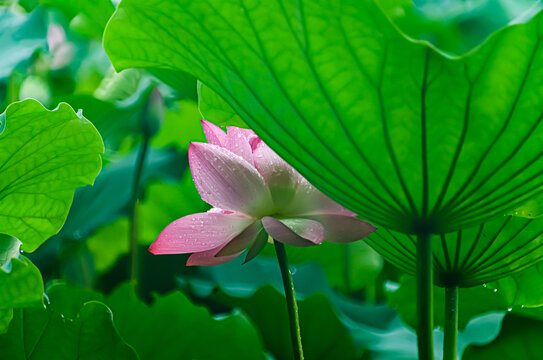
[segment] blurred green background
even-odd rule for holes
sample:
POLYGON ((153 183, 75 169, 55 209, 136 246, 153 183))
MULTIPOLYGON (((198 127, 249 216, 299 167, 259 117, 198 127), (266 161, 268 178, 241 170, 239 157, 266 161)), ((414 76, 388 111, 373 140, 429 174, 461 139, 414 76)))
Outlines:
MULTIPOLYGON (((101 358, 180 359, 290 359, 292 355, 279 271, 270 246, 255 260, 243 266, 239 260, 216 267, 186 268, 184 255, 153 256, 146 250, 161 230, 174 219, 210 208, 200 198, 191 179, 186 154, 190 141, 205 141, 200 125, 196 80, 187 75, 172 77, 167 84, 156 79, 155 74, 133 69, 115 73, 102 47, 102 32, 117 3, 109 0, 16 0, 0 2, 0 112, 15 101, 33 97, 50 109, 65 101, 91 121, 101 133, 106 147, 102 170, 94 186, 78 189, 64 228, 27 257, 39 268, 46 286, 46 309, 35 307, 16 309, 10 322, 0 315, 0 359, 45 359, 53 350, 59 359, 69 359, 78 329, 94 319, 93 333, 79 343, 88 345, 87 359, 95 359, 101 342, 115 342, 115 350, 101 358), (126 283, 130 276, 129 246, 131 227, 136 229, 139 246, 139 290, 136 296, 126 283), (147 114, 152 89, 157 89, 166 108, 160 124, 150 123, 147 114), (134 186, 133 181, 143 142, 150 144, 145 156, 140 188, 134 186), (24 349, 23 344, 33 344, 30 356, 24 349), (113 313, 113 325, 107 321, 107 312, 113 313), (21 338, 21 331, 29 333, 21 338)), ((362 241, 345 246, 328 243, 310 249, 287 248, 300 301, 302 335, 307 359, 416 359, 414 279, 402 274, 362 241)), ((522 276, 461 291, 461 302, 459 345, 465 359, 543 359, 543 349, 539 344, 543 331, 543 311, 523 307, 522 276)), ((461 55, 480 45, 491 33, 509 23, 526 21, 541 8, 539 2, 526 0, 378 0, 383 9, 398 28, 411 38, 425 40, 451 55, 461 55)), ((440 357, 443 334, 436 329, 436 355, 440 357)), ((443 309, 436 308, 436 323, 441 326, 443 309)), ((443 297, 443 289, 436 288, 436 298, 443 297)), ((541 275, 539 266, 528 271, 541 275)))

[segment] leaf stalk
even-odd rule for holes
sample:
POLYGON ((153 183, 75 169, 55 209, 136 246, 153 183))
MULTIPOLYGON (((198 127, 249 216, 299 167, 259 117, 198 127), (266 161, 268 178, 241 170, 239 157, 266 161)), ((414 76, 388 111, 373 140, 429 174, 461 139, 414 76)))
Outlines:
POLYGON ((445 288, 445 319, 444 336, 443 359, 446 360, 457 360, 457 346, 458 324, 458 307, 459 302, 458 291, 458 286, 449 286, 445 288))
POLYGON ((140 194, 141 179, 145 163, 145 159, 148 151, 150 137, 144 133, 136 161, 135 167, 135 171, 133 179, 132 192, 130 202, 130 248, 130 280, 135 293, 138 287, 139 267, 138 244, 138 211, 137 206, 140 194))
POLYGON ((432 263, 433 257, 431 241, 431 234, 428 232, 420 232, 417 236, 417 270, 416 274, 417 280, 417 311, 418 323, 417 330, 418 352, 420 360, 434 360, 433 334, 433 326, 434 322, 433 315, 433 265, 432 263))

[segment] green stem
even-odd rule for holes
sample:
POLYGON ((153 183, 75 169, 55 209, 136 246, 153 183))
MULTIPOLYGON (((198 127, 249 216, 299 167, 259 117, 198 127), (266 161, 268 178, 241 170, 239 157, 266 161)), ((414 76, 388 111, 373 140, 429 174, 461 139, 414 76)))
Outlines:
POLYGON ((431 234, 427 233, 419 233, 417 237, 417 306, 418 326, 417 333, 419 360, 434 360, 433 341, 433 271, 432 258, 433 256, 431 242, 431 234))
POLYGON ((130 278, 133 289, 136 291, 138 284, 139 263, 138 252, 138 222, 137 205, 140 194, 140 186, 145 160, 149 145, 149 137, 144 134, 135 165, 135 171, 133 179, 132 191, 130 203, 130 278))
POLYGON ((446 295, 445 300, 445 318, 444 337, 443 360, 457 360, 457 345, 458 323, 458 286, 453 286, 451 287, 446 287, 445 292, 446 295))
POLYGON ((294 285, 291 272, 288 263, 287 255, 284 246, 281 242, 274 240, 275 249, 281 272, 285 293, 288 313, 290 326, 290 331, 294 355, 294 360, 304 360, 301 338, 301 335, 298 310, 295 293, 294 285))
POLYGON ((343 273, 344 283, 347 295, 352 295, 351 276, 350 277, 351 261, 351 250, 349 244, 344 244, 343 249, 343 269, 342 267, 343 273))

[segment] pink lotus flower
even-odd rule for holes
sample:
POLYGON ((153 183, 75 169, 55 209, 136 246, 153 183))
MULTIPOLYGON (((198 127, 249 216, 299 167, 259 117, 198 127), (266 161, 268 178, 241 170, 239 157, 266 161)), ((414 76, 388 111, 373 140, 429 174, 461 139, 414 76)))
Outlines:
POLYGON ((253 131, 229 126, 226 133, 212 123, 202 120, 202 124, 208 143, 191 143, 188 152, 190 167, 195 184, 203 200, 215 207, 208 212, 188 215, 173 222, 165 228, 151 246, 150 251, 155 254, 192 253, 186 265, 214 265, 227 262, 241 254, 245 249, 249 249, 246 262, 255 257, 264 247, 268 241, 269 236, 280 242, 295 246, 314 246, 326 241, 344 243, 360 240, 377 229, 370 224, 357 218, 354 213, 344 208, 320 192, 269 148, 253 131))

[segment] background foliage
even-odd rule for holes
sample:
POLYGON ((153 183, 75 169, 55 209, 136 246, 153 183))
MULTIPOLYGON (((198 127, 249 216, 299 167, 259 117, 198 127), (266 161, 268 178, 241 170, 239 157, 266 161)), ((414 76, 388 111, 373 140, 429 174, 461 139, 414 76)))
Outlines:
MULTIPOLYGON (((0 8, 0 43, 5 55, 0 62, 0 126, 0 224, 0 359, 170 359, 187 358, 210 359, 292 358, 278 266, 269 245, 258 259, 242 266, 241 260, 210 268, 186 268, 184 255, 152 256, 146 248, 169 222, 188 214, 207 210, 192 183, 186 155, 189 141, 204 141, 200 125, 201 114, 221 125, 247 126, 243 120, 212 90, 178 69, 152 67, 115 72, 102 45, 105 26, 118 4, 110 1, 8 0, 0 8), (138 295, 129 287, 129 237, 134 228, 138 237, 140 262, 138 295), (134 186, 134 177, 143 144, 148 143, 140 186, 134 186), (164 104, 164 114, 158 123, 148 111, 157 101, 164 104), (157 88, 161 98, 151 96, 157 88)), ((307 359, 416 359, 414 279, 396 268, 363 241, 345 246, 327 243, 310 249, 287 248, 300 301, 303 340, 307 359)), ((461 305, 459 346, 464 358, 540 359, 539 337, 543 329, 542 265, 535 265, 512 276, 460 290, 461 305)), ((443 1, 377 0, 378 5, 395 26, 411 38, 426 40, 449 55, 465 54, 481 44, 492 33, 512 21, 527 22, 539 11, 538 1, 487 0, 443 1)), ((442 330, 435 329, 436 358, 441 356, 442 330)), ((436 307, 436 325, 442 326, 443 308, 436 307)), ((443 290, 436 287, 435 298, 443 297, 443 290)), ((207 41, 204 32, 192 35, 207 41)))

